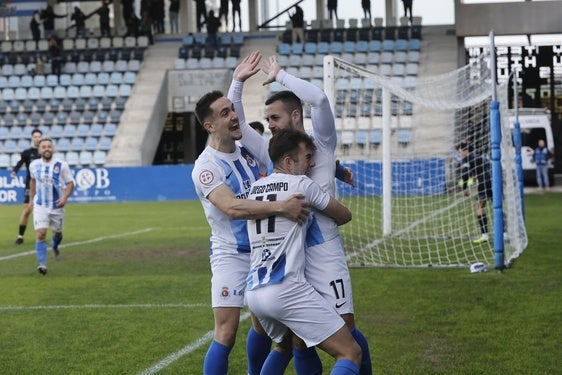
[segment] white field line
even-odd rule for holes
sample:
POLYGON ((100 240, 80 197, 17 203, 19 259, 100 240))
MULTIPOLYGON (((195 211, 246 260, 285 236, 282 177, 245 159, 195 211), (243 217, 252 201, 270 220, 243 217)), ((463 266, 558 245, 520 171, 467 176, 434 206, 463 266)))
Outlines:
POLYGON ((71 309, 96 309, 119 308, 185 308, 202 307, 209 306, 206 304, 87 304, 85 305, 50 305, 28 306, 0 306, 0 311, 14 311, 37 310, 48 310, 71 309))
MULTIPOLYGON (((67 243, 68 244, 61 244, 60 247, 61 249, 71 247, 103 241, 108 239, 124 237, 149 232, 155 229, 153 228, 146 228, 137 231, 129 232, 113 235, 99 237, 84 241, 67 243)), ((0 257, 0 261, 2 261, 29 255, 35 254, 35 250, 14 254, 2 257, 0 257)))
MULTIPOLYGON (((163 359, 157 363, 139 373, 139 375, 150 375, 155 374, 177 360, 186 355, 196 350, 210 341, 213 337, 213 331, 208 331, 207 333, 198 339, 194 342, 185 346, 185 347, 163 359)), ((240 316, 240 321, 243 321, 250 317, 250 312, 246 312, 240 316)))

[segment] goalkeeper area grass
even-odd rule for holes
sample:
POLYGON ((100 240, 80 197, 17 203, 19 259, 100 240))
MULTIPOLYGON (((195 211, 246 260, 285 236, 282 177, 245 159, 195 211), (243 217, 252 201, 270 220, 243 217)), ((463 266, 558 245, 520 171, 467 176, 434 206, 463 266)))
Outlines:
MULTIPOLYGON (((22 206, 0 206, 0 374, 202 374, 202 363, 212 336, 213 318, 210 302, 209 231, 199 201, 178 202, 71 204, 67 207, 60 262, 56 262, 50 249, 48 255, 48 276, 38 275, 34 244, 35 234, 30 220, 23 245, 13 247, 22 206)), ((500 273, 493 270, 473 275, 466 268, 351 268, 357 325, 370 342, 374 374, 549 374, 559 372, 562 329, 560 306, 562 285, 560 234, 560 213, 562 209, 562 194, 526 195, 526 220, 530 245, 509 270, 500 273)), ((245 339, 250 322, 244 309, 236 344, 230 356, 230 374, 244 374, 246 370, 245 339)), ((325 373, 334 361, 322 353, 325 373)), ((296 374, 291 364, 286 374, 296 374)), ((358 215, 354 220, 367 220, 358 215)))

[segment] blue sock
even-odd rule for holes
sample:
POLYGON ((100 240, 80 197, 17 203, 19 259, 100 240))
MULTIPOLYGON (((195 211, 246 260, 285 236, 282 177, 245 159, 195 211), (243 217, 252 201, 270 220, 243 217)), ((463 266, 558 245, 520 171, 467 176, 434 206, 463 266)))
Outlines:
POLYGON ((47 243, 44 241, 40 242, 36 242, 35 247, 37 256, 39 263, 39 264, 47 266, 46 265, 47 243))
POLYGON ((232 348, 228 347, 213 340, 208 350, 204 360, 204 375, 226 375, 228 371, 228 357, 230 352, 232 348))
POLYGON ((312 347, 301 350, 293 348, 294 364, 297 374, 302 375, 322 375, 322 363, 316 351, 315 347, 312 347))
POLYGON ((54 235, 52 237, 52 248, 57 249, 63 238, 62 234, 58 237, 54 235))
POLYGON ((337 361, 332 369, 330 375, 358 375, 359 373, 359 369, 357 365, 352 361, 347 359, 343 359, 337 361))
POLYGON ((276 350, 271 350, 271 351, 262 367, 262 373, 270 375, 283 375, 291 359, 290 357, 287 357, 276 350))
POLYGON ((360 330, 355 328, 350 331, 353 337, 360 347, 362 352, 362 358, 360 370, 360 375, 372 375, 372 366, 368 342, 360 330))
POLYGON ((250 327, 247 338, 246 348, 248 364, 248 375, 259 375, 261 371, 262 367, 268 356, 270 354, 272 341, 267 335, 263 335, 256 332, 253 327, 250 327))

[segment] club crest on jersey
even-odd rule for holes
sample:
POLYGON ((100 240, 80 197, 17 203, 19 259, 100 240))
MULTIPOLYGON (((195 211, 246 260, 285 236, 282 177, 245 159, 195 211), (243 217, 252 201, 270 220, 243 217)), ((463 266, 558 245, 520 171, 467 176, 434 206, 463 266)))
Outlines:
POLYGON ((55 174, 59 173, 60 171, 60 169, 58 165, 56 165, 53 170, 55 174))
POLYGON ((200 182, 205 185, 208 185, 212 183, 214 179, 214 174, 209 170, 204 170, 200 172, 199 178, 200 182))
POLYGON ((229 297, 230 294, 229 289, 228 287, 224 286, 223 285, 221 293, 221 297, 225 298, 229 297))
POLYGON ((247 162, 250 167, 254 167, 256 166, 256 162, 255 161, 251 156, 247 155, 246 158, 247 162))

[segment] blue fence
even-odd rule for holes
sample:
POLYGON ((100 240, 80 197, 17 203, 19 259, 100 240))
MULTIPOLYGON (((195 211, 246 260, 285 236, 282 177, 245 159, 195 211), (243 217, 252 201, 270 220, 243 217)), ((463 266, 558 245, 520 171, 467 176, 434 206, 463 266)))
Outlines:
MULTIPOLYGON (((81 168, 73 170, 76 186, 70 202, 108 202, 141 201, 198 200, 191 178, 192 165, 101 168, 81 168)), ((429 195, 442 194, 446 187, 446 174, 445 161, 441 159, 425 159, 413 161, 397 162, 392 163, 392 195, 429 195)), ((354 171, 356 187, 353 188, 338 181, 338 189, 340 196, 382 196, 382 166, 380 162, 357 161, 345 164, 354 171)), ((22 204, 25 185, 25 172, 21 170, 16 179, 11 179, 9 170, 1 170, 0 175, 0 204, 22 204)))

